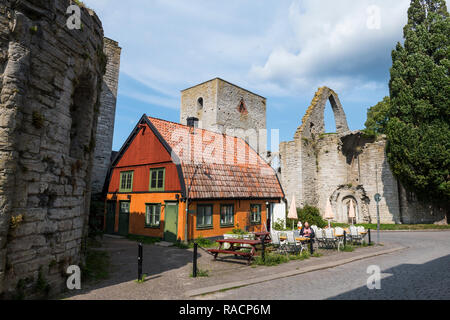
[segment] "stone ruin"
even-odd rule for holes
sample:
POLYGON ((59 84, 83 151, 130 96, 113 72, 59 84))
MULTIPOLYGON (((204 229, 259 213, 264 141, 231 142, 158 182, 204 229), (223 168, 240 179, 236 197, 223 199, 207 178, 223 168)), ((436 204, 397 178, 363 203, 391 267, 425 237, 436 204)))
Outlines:
POLYGON ((394 176, 390 169, 385 152, 386 142, 386 137, 368 137, 361 131, 350 131, 347 123, 346 116, 337 94, 329 88, 321 87, 316 93, 292 141, 280 143, 281 182, 289 202, 295 194, 297 208, 307 205, 317 206, 324 214, 327 200, 331 202, 335 215, 335 221, 345 223, 350 221, 348 217, 349 206, 352 199, 356 213, 356 223, 376 223, 377 215, 376 203, 373 198, 377 192, 383 196, 379 206, 382 223, 426 223, 445 222, 446 218, 445 212, 429 204, 419 203, 413 193, 407 192, 394 176), (327 101, 331 104, 336 124, 336 133, 329 134, 325 132, 324 113, 327 101))
POLYGON ((104 163, 92 178, 97 182, 93 189, 102 191, 98 181, 104 181, 110 156, 115 109, 120 50, 115 42, 104 38, 101 21, 91 9, 81 8, 82 29, 69 30, 66 26, 67 16, 66 10, 73 2, 66 0, 52 0, 14 1, 0 0, 0 296, 8 298, 20 293, 29 296, 60 292, 65 286, 67 266, 82 262, 82 244, 87 234, 91 191, 91 175, 95 153, 96 163, 104 163), (38 278, 45 279, 45 286, 37 293, 35 283, 38 278))

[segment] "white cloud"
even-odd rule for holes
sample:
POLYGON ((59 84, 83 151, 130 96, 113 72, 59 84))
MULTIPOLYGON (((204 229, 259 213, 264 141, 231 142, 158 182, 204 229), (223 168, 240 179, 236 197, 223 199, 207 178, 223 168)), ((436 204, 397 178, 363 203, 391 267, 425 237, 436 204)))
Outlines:
POLYGON ((159 103, 163 106, 172 106, 174 101, 179 99, 179 91, 194 84, 219 76, 267 97, 300 96, 312 96, 318 86, 327 85, 346 94, 355 94, 356 89, 372 92, 386 86, 391 60, 390 53, 396 42, 402 40, 402 30, 407 21, 406 15, 410 0, 320 0, 276 0, 243 1, 239 0, 219 1, 197 0, 136 0, 125 2, 121 0, 84 0, 87 4, 96 10, 103 22, 106 35, 118 40, 123 49, 121 68, 123 73, 168 98, 164 99, 126 88, 122 93, 146 101, 159 103), (381 9, 381 30, 371 30, 367 26, 367 8, 374 5, 381 9))
POLYGON ((374 69, 380 64, 387 68, 384 62, 390 59, 389 51, 395 46, 395 42, 401 40, 402 29, 406 22, 406 12, 409 5, 409 0, 393 1, 380 0, 375 3, 380 9, 381 26, 379 30, 372 30, 367 27, 367 8, 373 5, 373 1, 358 1, 342 0, 338 1, 324 0, 320 1, 307 0, 292 2, 287 17, 289 24, 293 31, 292 42, 290 46, 279 46, 273 49, 264 64, 253 66, 249 74, 256 80, 275 83, 293 90, 310 91, 312 87, 317 87, 317 82, 334 87, 338 90, 343 90, 353 86, 365 86, 361 82, 371 83, 381 80, 374 69))

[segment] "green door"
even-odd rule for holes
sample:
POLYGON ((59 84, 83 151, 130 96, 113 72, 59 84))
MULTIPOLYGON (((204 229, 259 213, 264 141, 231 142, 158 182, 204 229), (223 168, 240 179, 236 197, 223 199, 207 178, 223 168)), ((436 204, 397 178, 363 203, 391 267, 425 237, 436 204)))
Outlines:
POLYGON ((129 222, 130 206, 130 202, 128 201, 120 201, 119 216, 119 226, 118 230, 119 235, 123 236, 127 236, 129 231, 129 222))
POLYGON ((109 234, 114 234, 115 228, 116 207, 116 201, 108 201, 107 203, 106 222, 106 233, 109 234))
POLYGON ((165 207, 164 236, 164 240, 170 242, 176 242, 177 240, 177 234, 178 212, 178 203, 172 203, 168 202, 165 207))

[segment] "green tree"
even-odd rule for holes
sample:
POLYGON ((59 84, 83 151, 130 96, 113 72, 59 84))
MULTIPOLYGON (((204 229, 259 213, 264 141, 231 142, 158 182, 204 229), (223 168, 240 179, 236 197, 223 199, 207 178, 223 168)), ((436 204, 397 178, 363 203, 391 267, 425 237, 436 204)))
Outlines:
POLYGON ((449 173, 450 159, 450 85, 449 80, 450 58, 450 22, 445 0, 412 0, 408 13, 408 23, 404 29, 404 45, 398 44, 392 54, 393 65, 391 69, 390 90, 390 96, 391 102, 388 114, 389 119, 386 129, 388 140, 387 152, 388 160, 394 173, 408 189, 415 192, 419 198, 426 199, 442 200, 448 205, 450 197, 450 177, 449 173))
POLYGON ((388 120, 388 114, 390 107, 390 97, 385 97, 383 100, 374 106, 368 109, 367 118, 365 125, 365 132, 370 135, 385 134, 385 132, 388 120))

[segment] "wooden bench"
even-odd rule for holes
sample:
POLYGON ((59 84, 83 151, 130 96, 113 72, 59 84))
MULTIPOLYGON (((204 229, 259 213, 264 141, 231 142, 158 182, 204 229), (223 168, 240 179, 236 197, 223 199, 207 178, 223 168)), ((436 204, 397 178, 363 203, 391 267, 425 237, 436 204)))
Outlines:
POLYGON ((208 251, 215 254, 215 259, 219 253, 234 255, 247 256, 251 256, 252 254, 253 253, 249 252, 238 251, 228 250, 212 249, 208 250, 208 251))

